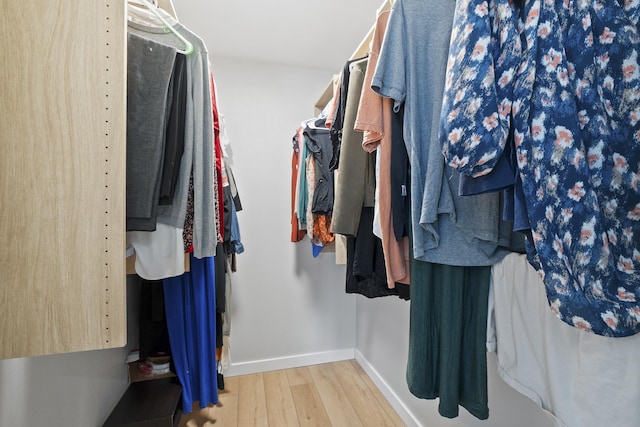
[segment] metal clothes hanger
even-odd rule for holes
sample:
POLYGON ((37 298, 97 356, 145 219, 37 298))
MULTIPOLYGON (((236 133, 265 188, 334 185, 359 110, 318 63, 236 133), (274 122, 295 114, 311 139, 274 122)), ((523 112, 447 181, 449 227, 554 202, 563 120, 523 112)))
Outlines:
POLYGON ((149 11, 163 24, 165 29, 174 34, 185 46, 183 50, 178 50, 178 52, 187 55, 193 53, 194 49, 193 44, 186 39, 183 35, 179 33, 167 19, 163 15, 163 11, 155 6, 147 0, 128 0, 128 6, 133 5, 143 5, 149 11))

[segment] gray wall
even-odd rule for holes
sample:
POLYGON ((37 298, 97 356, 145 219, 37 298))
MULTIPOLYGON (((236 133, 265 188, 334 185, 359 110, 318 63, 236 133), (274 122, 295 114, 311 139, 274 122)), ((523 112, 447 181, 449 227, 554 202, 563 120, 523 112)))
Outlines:
POLYGON ((231 337, 231 356, 236 374, 304 363, 349 352, 352 358, 355 339, 355 297, 344 293, 344 266, 336 267, 334 254, 323 254, 313 259, 309 239, 295 244, 290 241, 291 227, 291 174, 292 138, 301 121, 313 116, 313 105, 331 76, 331 71, 287 66, 270 63, 212 57, 212 63, 218 89, 219 107, 224 116, 233 152, 233 167, 243 207, 238 214, 242 240, 246 251, 237 257, 238 271, 233 274, 231 337))

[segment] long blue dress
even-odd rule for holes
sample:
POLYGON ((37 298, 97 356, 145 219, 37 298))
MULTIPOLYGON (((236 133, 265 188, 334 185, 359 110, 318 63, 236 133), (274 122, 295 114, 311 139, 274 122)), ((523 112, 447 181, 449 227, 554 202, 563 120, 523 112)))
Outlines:
POLYGON ((218 403, 216 351, 216 314, 214 257, 200 259, 191 256, 191 271, 177 277, 163 280, 165 300, 165 308, 172 355, 177 376, 182 386, 182 395, 183 411, 187 413, 191 412, 193 404, 196 400, 201 408, 218 403))

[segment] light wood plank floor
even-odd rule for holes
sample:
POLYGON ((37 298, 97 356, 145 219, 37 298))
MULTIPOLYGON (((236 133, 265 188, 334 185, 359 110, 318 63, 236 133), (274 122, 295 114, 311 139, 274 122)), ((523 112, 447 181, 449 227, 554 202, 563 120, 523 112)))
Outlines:
POLYGON ((310 427, 353 427, 357 426, 370 427, 405 427, 404 423, 369 377, 355 360, 350 360, 331 363, 243 376, 225 377, 225 390, 219 393, 219 404, 183 415, 180 421, 179 427, 287 427, 291 426, 310 427))

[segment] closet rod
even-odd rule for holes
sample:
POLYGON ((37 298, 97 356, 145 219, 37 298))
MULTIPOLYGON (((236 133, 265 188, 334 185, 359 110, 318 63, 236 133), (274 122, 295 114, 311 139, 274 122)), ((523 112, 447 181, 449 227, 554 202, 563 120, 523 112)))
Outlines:
MULTIPOLYGON (((369 53, 370 44, 372 39, 375 28, 375 22, 366 35, 349 58, 351 60, 363 57, 369 53)), ((316 112, 323 109, 332 98, 333 90, 333 77, 328 83, 326 87, 314 105, 316 112)), ((376 12, 377 16, 381 11, 391 7, 394 2, 391 0, 384 0, 376 12)))
POLYGON ((370 43, 373 36, 374 30, 375 25, 370 28, 370 29, 366 35, 360 43, 352 55, 350 56, 349 60, 351 60, 364 57, 369 53, 370 43))

